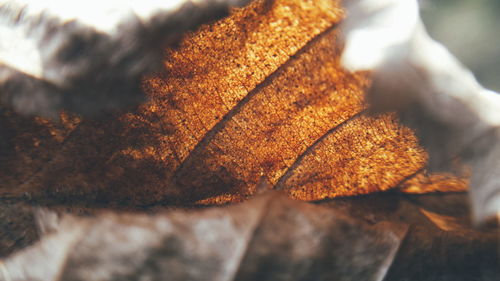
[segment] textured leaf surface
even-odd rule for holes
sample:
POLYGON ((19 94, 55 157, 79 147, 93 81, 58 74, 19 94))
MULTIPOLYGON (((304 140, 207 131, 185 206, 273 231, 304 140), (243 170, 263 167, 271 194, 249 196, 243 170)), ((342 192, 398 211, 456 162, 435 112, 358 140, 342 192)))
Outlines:
POLYGON ((370 117, 363 101, 364 91, 370 84, 367 73, 350 74, 342 70, 339 59, 341 45, 338 25, 344 13, 336 1, 306 1, 276 0, 255 2, 247 8, 233 11, 231 16, 186 36, 177 48, 167 50, 163 71, 143 81, 149 102, 130 113, 109 116, 94 121, 63 114, 59 123, 39 118, 27 118, 3 109, 0 115, 0 205, 1 210, 0 255, 10 257, 0 260, 0 280, 374 280, 498 280, 498 232, 492 228, 474 229, 470 223, 466 194, 407 195, 397 192, 327 200, 312 204, 289 199, 313 200, 371 193, 398 187, 405 192, 462 191, 467 181, 445 173, 429 174, 424 168, 427 156, 410 129, 400 126, 394 113, 370 117), (266 188, 267 184, 287 195, 269 192, 236 205, 185 211, 164 209, 163 205, 218 204, 243 200, 266 188), (53 205, 62 215, 41 210, 31 217, 25 204, 53 205), (123 212, 138 206, 147 213, 123 212), (85 216, 68 215, 77 211, 85 216), (98 205, 109 210, 92 209, 98 205))
MULTIPOLYGON (((394 188, 418 176, 417 191, 435 183, 435 177, 422 171, 427 157, 410 130, 399 125, 394 115, 389 114, 374 118, 367 115, 363 101, 364 91, 369 82, 365 73, 350 74, 343 71, 339 61, 341 46, 338 25, 344 14, 336 1, 257 1, 245 9, 235 10, 231 16, 186 36, 178 48, 166 50, 165 71, 144 80, 144 89, 150 101, 133 112, 121 115, 113 115, 97 121, 82 120, 64 114, 61 123, 21 117, 3 110, 0 120, 2 135, 1 147, 0 192, 3 197, 54 200, 79 204, 121 204, 147 205, 156 203, 183 204, 239 201, 252 194, 263 176, 274 186, 299 199, 316 200, 330 197, 361 194, 394 188)), ((464 190, 464 181, 445 176, 439 176, 439 190, 464 190)))

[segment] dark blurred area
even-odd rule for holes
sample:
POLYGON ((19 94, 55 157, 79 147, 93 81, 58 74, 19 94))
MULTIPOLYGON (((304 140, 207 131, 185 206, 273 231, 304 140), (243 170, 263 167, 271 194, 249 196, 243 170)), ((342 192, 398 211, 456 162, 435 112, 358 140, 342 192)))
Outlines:
POLYGON ((442 43, 464 64, 473 72, 480 83, 485 87, 500 93, 500 0, 420 0, 422 17, 429 33, 432 37, 442 43))

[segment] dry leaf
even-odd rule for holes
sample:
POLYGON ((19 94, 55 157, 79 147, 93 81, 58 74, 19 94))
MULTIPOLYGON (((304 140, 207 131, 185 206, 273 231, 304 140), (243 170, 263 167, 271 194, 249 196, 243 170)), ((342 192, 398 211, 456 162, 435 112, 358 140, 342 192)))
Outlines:
MULTIPOLYGON (((86 218, 63 215, 55 231, 44 236, 41 241, 1 262, 3 269, 2 281, 31 280, 296 280, 468 280, 496 280, 500 275, 496 251, 498 232, 473 230, 462 216, 449 217, 463 226, 452 230, 440 230, 440 224, 428 219, 428 213, 420 213, 422 206, 396 194, 336 200, 315 205, 292 200, 277 192, 267 192, 242 204, 194 211, 173 211, 154 214, 116 214, 108 213, 86 218)), ((441 209, 448 197, 458 195, 441 195, 441 209)), ((49 216, 48 224, 53 228, 54 218, 49 216)), ((464 204, 466 197, 462 194, 459 201, 464 204)), ((418 200, 426 203, 425 197, 418 200)))
POLYGON ((345 24, 346 36, 346 48, 342 58, 343 64, 352 71, 373 70, 373 84, 368 93, 374 109, 379 111, 398 110, 403 122, 416 130, 420 140, 429 153, 430 157, 429 165, 432 170, 449 170, 455 165, 457 156, 472 168, 471 187, 471 195, 475 220, 480 222, 500 212, 500 173, 500 95, 485 89, 477 82, 471 72, 465 68, 440 44, 432 40, 428 35, 419 16, 418 2, 414 0, 396 1, 363 0, 350 2, 349 16, 345 24))
MULTIPOLYGON (((0 261, 0 280, 386 280, 498 280, 498 232, 492 229, 478 230, 470 226, 465 194, 423 196, 387 193, 324 201, 316 205, 292 200, 275 192, 268 192, 238 205, 187 211, 159 211, 161 204, 208 204, 240 201, 255 194, 267 180, 272 187, 298 199, 315 200, 341 196, 365 194, 400 187, 409 192, 464 189, 465 181, 443 173, 430 175, 423 169, 428 158, 410 129, 401 126, 393 113, 372 118, 368 113, 362 96, 370 83, 367 73, 350 74, 343 70, 339 58, 342 47, 338 25, 344 13, 337 1, 274 0, 253 2, 249 7, 234 11, 230 17, 201 28, 185 37, 178 48, 166 50, 165 71, 144 80, 144 89, 150 101, 132 112, 93 121, 62 113, 60 124, 39 118, 26 118, 4 109, 0 116, 0 178, 0 198, 16 207, 24 202, 56 205, 64 214, 80 205, 114 207, 148 206, 159 212, 142 214, 91 210, 92 216, 81 217, 38 211, 36 215, 41 241, 0 261), (439 204, 431 204, 436 196, 439 204)), ((16 232, 27 238, 19 246, 37 240, 32 224, 16 232)), ((16 249, 9 244, 6 254, 16 249)), ((22 220, 26 225, 32 222, 30 218, 22 220)))
MULTIPOLYGON (((3 141, 0 193, 4 197, 29 199, 46 202, 53 200, 75 204, 98 204, 145 205, 158 203, 183 204, 240 201, 254 193, 262 175, 276 188, 284 190, 293 197, 305 200, 315 200, 340 196, 362 194, 394 188, 418 177, 428 179, 418 185, 422 191, 432 184, 434 175, 429 176, 422 170, 427 157, 410 130, 399 125, 395 117, 390 114, 375 118, 368 116, 363 99, 364 91, 369 83, 366 74, 350 74, 343 71, 339 61, 341 47, 338 25, 344 15, 338 2, 327 0, 309 2, 291 0, 257 1, 245 9, 235 10, 231 16, 186 36, 178 48, 166 50, 165 71, 143 81, 149 101, 133 112, 94 121, 63 115, 60 124, 37 118, 30 119, 4 111, 0 119, 3 141)), ((448 176, 439 175, 440 190, 463 190, 466 183, 448 176)))

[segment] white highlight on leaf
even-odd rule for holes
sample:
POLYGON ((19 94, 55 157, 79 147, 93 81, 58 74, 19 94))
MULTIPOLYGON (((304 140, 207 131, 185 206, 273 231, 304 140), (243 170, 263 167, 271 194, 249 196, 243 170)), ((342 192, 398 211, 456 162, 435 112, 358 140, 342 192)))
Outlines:
POLYGON ((418 7, 415 1, 373 0, 361 0, 352 5, 349 9, 348 17, 344 26, 347 31, 346 44, 342 58, 342 63, 344 67, 352 71, 374 69, 386 60, 398 55, 392 48, 401 44, 405 44, 412 36, 413 31, 418 21, 418 7))
POLYGON ((93 27, 100 32, 111 33, 115 31, 124 20, 131 16, 136 15, 142 19, 147 19, 156 13, 167 10, 174 11, 187 1, 185 0, 170 0, 166 1, 156 0, 89 0, 81 1, 59 0, 17 0, 13 1, 0 1, 0 6, 3 2, 13 5, 25 6, 25 14, 27 17, 34 16, 44 13, 60 19, 64 22, 76 21, 93 27))
POLYGON ((12 277, 11 279, 10 274, 5 265, 3 261, 0 261, 0 273, 2 273, 2 275, 1 275, 3 279, 3 280, 8 281, 12 281, 12 277))
POLYGON ((42 63, 40 54, 35 40, 24 35, 25 32, 22 27, 15 27, 15 28, 3 25, 0 23, 0 68, 2 64, 14 68, 24 73, 37 78, 42 78, 42 63))
MULTIPOLYGON (((443 46, 429 37, 419 16, 418 4, 416 0, 360 0, 350 2, 348 17, 344 26, 346 46, 341 61, 344 67, 350 71, 373 70, 381 69, 384 65, 395 64, 402 68, 417 68, 424 71, 432 78, 430 87, 435 91, 426 91, 425 95, 433 95, 437 92, 454 97, 462 101, 474 110, 482 119, 495 126, 500 126, 500 97, 497 93, 484 89, 476 80, 470 71, 463 67, 453 55, 443 46)), ((451 116, 442 116, 447 119, 454 119, 454 111, 451 116)), ((428 85, 419 85, 423 88, 428 85)))
POLYGON ((136 104, 144 98, 139 89, 139 81, 143 75, 156 71, 162 67, 163 47, 174 45, 183 33, 207 21, 219 18, 229 7, 246 5, 251 0, 63 0, 0 0, 0 99, 19 113, 49 116, 56 116, 59 109, 63 109, 85 115, 94 115, 104 111, 111 111, 136 104))
POLYGON ((64 232, 56 233, 45 237, 45 239, 23 250, 16 253, 7 260, 1 261, 4 265, 7 276, 4 272, 4 277, 6 281, 11 280, 29 280, 38 281, 45 280, 49 281, 54 280, 59 280, 63 266, 74 245, 83 235, 87 226, 86 222, 77 224, 71 220, 71 225, 67 225, 64 232), (46 262, 45 266, 41 266, 39 262, 46 262), (32 266, 37 263, 39 266, 32 266))
MULTIPOLYGON (((173 13, 188 1, 184 0, 170 0, 166 1, 152 0, 135 1, 131 0, 89 0, 81 1, 59 0, 10 0, 8 1, 0 1, 0 6, 8 7, 19 9, 20 20, 35 19, 41 16, 47 16, 61 21, 61 24, 72 22, 91 27, 97 31, 113 36, 119 36, 119 27, 132 18, 138 18, 145 23, 155 15, 166 11, 173 13)), ((43 78, 43 68, 39 46, 37 44, 39 38, 32 33, 36 32, 29 29, 28 25, 15 25, 6 23, 6 17, 0 17, 0 61, 12 68, 39 79, 43 78)))

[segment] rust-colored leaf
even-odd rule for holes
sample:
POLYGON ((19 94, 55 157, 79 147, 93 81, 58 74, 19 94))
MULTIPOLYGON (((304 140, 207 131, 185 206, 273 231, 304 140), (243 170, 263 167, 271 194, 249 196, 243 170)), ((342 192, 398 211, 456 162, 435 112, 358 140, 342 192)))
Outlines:
MULTIPOLYGON (((175 204, 216 203, 241 200, 255 192, 256 186, 263 176, 276 188, 284 190, 293 197, 305 200, 315 200, 339 196, 362 194, 411 185, 410 191, 426 190, 428 175, 419 172, 426 163, 426 154, 418 145, 412 131, 399 125, 394 115, 368 117, 363 100, 364 92, 369 83, 366 73, 350 74, 342 70, 339 62, 340 48, 338 23, 342 20, 343 12, 337 1, 304 1, 278 0, 274 1, 256 1, 246 8, 234 10, 230 17, 209 25, 185 37, 178 48, 166 50, 165 71, 144 80, 144 90, 150 101, 133 112, 93 121, 64 116, 60 123, 18 116, 4 109, 1 114, 0 193, 2 197, 46 198, 84 204, 103 203, 146 205, 158 202, 175 204), (414 174, 419 178, 416 188, 414 174)), ((452 178, 440 181, 438 190, 464 190, 465 183, 452 178)))
POLYGON ((370 73, 351 74, 342 69, 339 58, 342 48, 339 25, 345 14, 338 1, 324 0, 313 1, 276 0, 254 2, 246 8, 234 10, 230 17, 204 26, 184 37, 177 48, 165 50, 164 71, 143 79, 143 86, 148 102, 127 113, 109 115, 97 120, 82 119, 63 112, 60 122, 20 116, 3 108, 0 112, 0 228, 0 280, 366 280, 498 280, 498 231, 492 228, 476 229, 471 225, 467 195, 463 193, 423 195, 407 194, 441 191, 463 191, 468 180, 445 173, 430 173, 424 169, 428 156, 418 144, 412 130, 400 125, 394 113, 371 117, 364 102, 365 89, 370 86, 370 73), (215 204, 247 200, 241 204, 192 210, 170 210, 170 205, 215 204), (48 205, 62 213, 61 217, 46 210, 38 210, 34 219, 27 206, 34 203, 48 205), (311 201, 333 198, 312 204, 293 200, 287 197, 311 201), (71 215, 67 212, 92 214, 86 217, 71 215), (129 213, 138 205, 141 213, 129 213), (398 191, 375 194, 390 189, 398 191), (270 188, 282 190, 263 192, 270 188))

